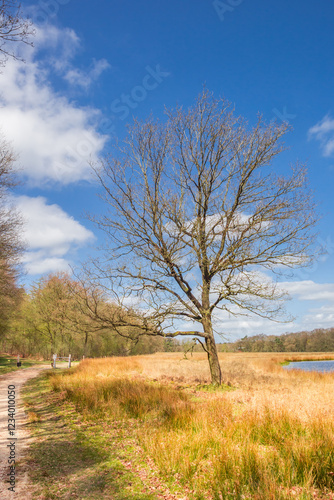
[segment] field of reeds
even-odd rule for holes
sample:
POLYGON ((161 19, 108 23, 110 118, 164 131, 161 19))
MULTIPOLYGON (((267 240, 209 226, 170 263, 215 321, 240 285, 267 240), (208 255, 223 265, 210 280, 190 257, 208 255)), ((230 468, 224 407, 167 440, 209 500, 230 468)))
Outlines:
POLYGON ((182 487, 185 496, 179 498, 190 500, 255 499, 259 500, 302 499, 334 499, 334 375, 285 369, 280 365, 287 360, 334 359, 334 354, 258 353, 223 353, 219 355, 223 374, 224 386, 216 389, 211 388, 208 365, 205 355, 197 353, 185 360, 180 352, 124 358, 87 359, 74 369, 52 377, 51 381, 53 390, 61 394, 64 399, 75 404, 76 410, 86 418, 95 420, 97 424, 107 415, 135 426, 137 439, 148 460, 152 460, 160 475, 170 486, 182 487))

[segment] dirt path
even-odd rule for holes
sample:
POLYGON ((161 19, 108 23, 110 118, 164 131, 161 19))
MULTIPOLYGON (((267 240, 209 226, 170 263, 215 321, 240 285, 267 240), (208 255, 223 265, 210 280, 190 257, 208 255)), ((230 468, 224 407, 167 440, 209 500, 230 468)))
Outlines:
POLYGON ((24 369, 6 374, 0 377, 0 496, 1 500, 12 500, 20 498, 27 500, 31 500, 30 487, 28 480, 28 473, 20 463, 29 444, 30 437, 25 425, 27 419, 23 407, 20 395, 21 387, 30 379, 38 375, 42 370, 50 368, 50 365, 40 365, 40 366, 24 369), (16 409, 15 416, 15 432, 13 436, 9 436, 8 423, 8 386, 15 386, 15 405, 16 409), (11 486, 8 482, 10 470, 10 466, 8 462, 11 453, 15 455, 16 466, 15 471, 15 493, 7 489, 11 486))

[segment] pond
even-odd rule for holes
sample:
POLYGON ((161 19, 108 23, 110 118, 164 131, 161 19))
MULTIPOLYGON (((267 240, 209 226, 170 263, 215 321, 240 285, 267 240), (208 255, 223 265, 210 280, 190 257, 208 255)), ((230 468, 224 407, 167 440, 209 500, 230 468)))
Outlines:
POLYGON ((287 365, 284 366, 285 369, 298 369, 306 371, 310 371, 327 372, 334 371, 334 360, 324 360, 320 361, 304 361, 292 362, 287 365))

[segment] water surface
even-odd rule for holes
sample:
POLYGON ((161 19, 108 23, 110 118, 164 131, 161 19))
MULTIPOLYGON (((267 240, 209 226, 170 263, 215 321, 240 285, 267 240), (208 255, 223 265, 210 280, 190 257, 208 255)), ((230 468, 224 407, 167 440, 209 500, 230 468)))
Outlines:
POLYGON ((304 361, 292 362, 288 364, 290 365, 284 365, 285 370, 286 369, 298 369, 306 371, 310 371, 327 372, 334 371, 334 360, 323 360, 321 361, 304 361))

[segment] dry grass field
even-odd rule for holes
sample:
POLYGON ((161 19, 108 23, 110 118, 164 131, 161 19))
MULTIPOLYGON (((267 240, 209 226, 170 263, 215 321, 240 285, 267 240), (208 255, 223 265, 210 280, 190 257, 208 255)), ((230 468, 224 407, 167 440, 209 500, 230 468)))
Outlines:
POLYGON ((285 369, 279 364, 287 360, 334 359, 334 354, 258 353, 220 353, 224 384, 222 388, 214 389, 209 386, 209 372, 206 355, 197 353, 185 360, 181 353, 164 353, 155 355, 120 358, 87 359, 72 371, 52 377, 53 389, 62 393, 64 398, 75 403, 77 409, 88 418, 102 419, 105 412, 117 419, 123 419, 136 426, 138 441, 148 457, 153 460, 163 478, 171 484, 176 483, 184 488, 186 500, 259 499, 334 499, 334 375, 285 369))

